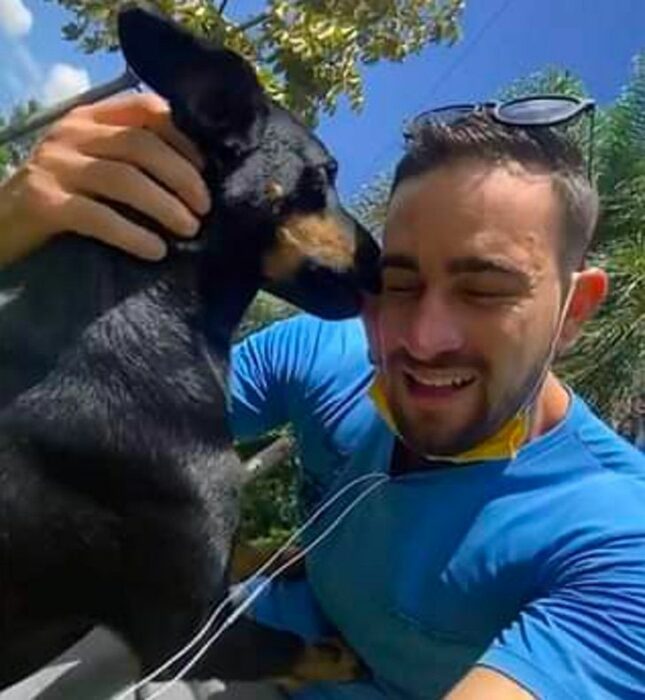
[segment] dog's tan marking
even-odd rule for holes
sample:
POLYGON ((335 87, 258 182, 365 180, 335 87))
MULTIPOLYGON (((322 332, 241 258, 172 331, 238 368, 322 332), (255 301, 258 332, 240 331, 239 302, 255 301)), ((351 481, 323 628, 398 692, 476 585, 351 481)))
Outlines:
POLYGON ((355 243, 342 228, 343 224, 332 215, 315 215, 295 215, 286 220, 277 230, 275 245, 263 260, 263 273, 271 281, 281 281, 293 275, 306 256, 322 263, 340 270, 351 267, 355 250, 355 243))
POLYGON ((273 203, 278 201, 283 198, 284 194, 284 188, 278 181, 272 180, 268 182, 266 189, 266 194, 269 201, 273 203))

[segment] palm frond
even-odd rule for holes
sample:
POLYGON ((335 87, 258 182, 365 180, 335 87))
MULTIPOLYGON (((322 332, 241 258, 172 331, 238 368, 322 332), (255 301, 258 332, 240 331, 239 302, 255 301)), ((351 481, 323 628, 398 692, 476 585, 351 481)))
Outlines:
POLYGON ((618 184, 626 182, 634 177, 645 175, 645 51, 634 58, 632 77, 614 105, 605 111, 601 117, 596 132, 596 149, 598 154, 599 172, 599 186, 602 192, 611 192, 618 184))
POLYGON ((645 392, 645 232, 639 231, 630 236, 624 236, 606 245, 602 253, 597 254, 591 261, 604 267, 610 275, 611 289, 609 298, 597 317, 589 323, 573 352, 560 363, 558 370, 603 416, 613 424, 617 424, 623 420, 631 398, 645 392))

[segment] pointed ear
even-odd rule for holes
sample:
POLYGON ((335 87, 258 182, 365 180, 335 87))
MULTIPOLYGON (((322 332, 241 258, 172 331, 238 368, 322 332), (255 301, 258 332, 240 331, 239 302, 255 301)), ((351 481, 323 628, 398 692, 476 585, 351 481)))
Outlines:
POLYGON ((267 101, 252 66, 238 55, 195 36, 167 17, 154 10, 138 5, 129 5, 119 12, 118 31, 122 50, 128 64, 138 77, 169 102, 175 116, 181 115, 179 126, 187 129, 193 137, 212 145, 228 141, 239 146, 257 131, 257 120, 267 112, 267 101))

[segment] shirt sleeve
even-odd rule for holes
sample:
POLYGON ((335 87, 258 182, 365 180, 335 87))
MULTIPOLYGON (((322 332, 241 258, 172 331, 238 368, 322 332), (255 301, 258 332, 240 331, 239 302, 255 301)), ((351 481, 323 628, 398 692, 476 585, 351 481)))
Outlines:
POLYGON ((609 698, 632 699, 645 697, 645 534, 635 532, 608 540, 569 564, 566 572, 548 593, 526 605, 517 618, 494 641, 477 664, 494 669, 513 679, 538 698, 548 700, 572 700, 609 698))
POLYGON ((249 610, 246 614, 256 621, 277 629, 289 631, 301 637, 310 644, 337 634, 330 622, 326 619, 306 578, 295 578, 279 577, 273 581, 265 576, 256 576, 236 585, 234 590, 235 602, 239 603, 250 602, 249 610))
POLYGON ((299 388, 298 379, 306 370, 303 366, 303 359, 311 356, 307 349, 310 342, 310 323, 305 316, 300 315, 284 321, 279 321, 264 329, 249 336, 235 346, 232 353, 230 415, 232 429, 236 439, 253 439, 288 422, 291 418, 289 409, 299 388))

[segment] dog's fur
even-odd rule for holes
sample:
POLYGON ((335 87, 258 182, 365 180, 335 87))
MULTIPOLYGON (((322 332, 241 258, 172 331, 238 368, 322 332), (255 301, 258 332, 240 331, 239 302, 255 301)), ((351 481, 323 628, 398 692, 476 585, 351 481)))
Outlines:
MULTIPOLYGON (((379 249, 368 234, 340 208, 333 189, 335 163, 323 146, 302 124, 264 95, 251 68, 239 56, 203 42, 154 13, 131 7, 120 15, 120 41, 128 63, 146 83, 169 100, 175 124, 192 138, 207 160, 205 176, 214 204, 195 242, 180 244, 165 236, 173 249, 164 263, 144 263, 100 244, 66 233, 27 260, 2 272, 1 282, 16 291, 0 312, 0 688, 46 662, 98 621, 114 629, 137 651, 144 669, 154 667, 187 640, 226 592, 230 550, 237 522, 237 503, 242 474, 227 425, 226 380, 231 335, 258 288, 265 286, 309 311, 330 318, 358 313, 361 289, 372 286, 379 249)), ((287 674, 303 653, 299 639, 242 620, 200 667, 199 674, 244 678, 287 674)))

